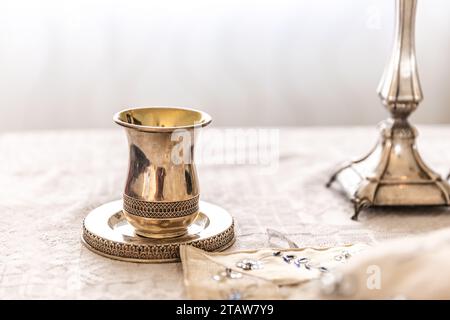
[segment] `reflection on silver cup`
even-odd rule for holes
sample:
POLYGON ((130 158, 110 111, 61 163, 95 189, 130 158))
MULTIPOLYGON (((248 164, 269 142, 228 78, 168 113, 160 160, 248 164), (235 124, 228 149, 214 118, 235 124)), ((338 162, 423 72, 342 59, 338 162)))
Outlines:
POLYGON ((129 163, 128 172, 123 199, 123 211, 128 222, 135 227, 137 233, 142 236, 154 238, 167 238, 179 236, 186 233, 188 227, 198 215, 199 209, 199 184, 194 159, 194 153, 195 139, 194 130, 208 125, 212 119, 208 114, 193 109, 165 107, 143 107, 123 110, 114 115, 114 121, 126 129, 129 146, 129 163))

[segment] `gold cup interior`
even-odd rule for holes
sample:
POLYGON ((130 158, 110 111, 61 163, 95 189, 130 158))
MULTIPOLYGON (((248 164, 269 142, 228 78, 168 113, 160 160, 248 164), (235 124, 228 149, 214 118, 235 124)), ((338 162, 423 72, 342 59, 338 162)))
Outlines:
POLYGON ((207 113, 193 109, 173 107, 142 107, 122 110, 114 115, 114 121, 122 126, 132 128, 143 131, 170 131, 178 129, 185 129, 208 125, 211 121, 211 117, 207 113))

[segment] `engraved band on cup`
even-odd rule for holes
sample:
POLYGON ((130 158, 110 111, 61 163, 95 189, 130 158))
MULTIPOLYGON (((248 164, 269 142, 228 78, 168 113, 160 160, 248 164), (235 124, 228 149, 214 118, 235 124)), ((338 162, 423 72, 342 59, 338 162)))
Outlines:
POLYGON ((123 210, 130 214, 146 218, 163 219, 175 218, 187 216, 193 214, 199 210, 199 195, 196 196, 187 200, 170 202, 157 202, 141 200, 131 197, 123 193, 123 210))

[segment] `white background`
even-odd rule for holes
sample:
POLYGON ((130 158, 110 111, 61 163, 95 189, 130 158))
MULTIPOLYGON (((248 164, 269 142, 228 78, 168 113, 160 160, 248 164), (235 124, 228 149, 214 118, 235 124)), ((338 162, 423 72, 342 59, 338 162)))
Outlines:
MULTIPOLYGON (((374 124, 388 115, 380 104, 375 91, 391 49, 394 27, 394 0, 240 0, 193 0, 99 1, 95 0, 49 1, 0 0, 0 99, 1 131, 14 130, 113 127, 112 114, 125 107, 152 105, 188 106, 202 109, 213 115, 215 125, 249 125, 253 126, 280 125, 343 125, 374 124)), ((450 0, 419 0, 417 27, 417 47, 420 71, 425 100, 413 116, 415 123, 450 123, 450 0)))

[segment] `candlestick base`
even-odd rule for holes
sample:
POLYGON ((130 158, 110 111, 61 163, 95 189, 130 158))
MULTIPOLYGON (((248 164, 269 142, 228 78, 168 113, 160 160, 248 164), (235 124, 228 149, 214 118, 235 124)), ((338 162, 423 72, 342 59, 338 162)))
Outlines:
POLYGON ((415 143, 417 132, 406 120, 395 120, 390 119, 381 123, 381 138, 373 150, 366 156, 361 159, 353 161, 337 170, 326 186, 330 187, 335 180, 339 181, 346 193, 354 204, 354 211, 353 220, 357 220, 358 216, 362 209, 373 206, 450 206, 450 184, 444 180, 424 163, 419 154, 415 143))

